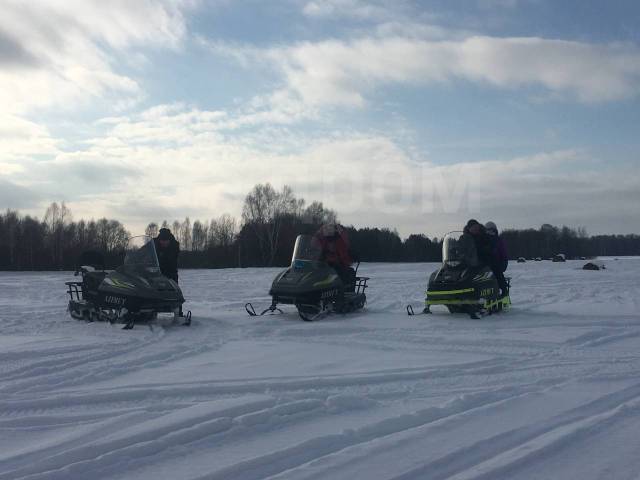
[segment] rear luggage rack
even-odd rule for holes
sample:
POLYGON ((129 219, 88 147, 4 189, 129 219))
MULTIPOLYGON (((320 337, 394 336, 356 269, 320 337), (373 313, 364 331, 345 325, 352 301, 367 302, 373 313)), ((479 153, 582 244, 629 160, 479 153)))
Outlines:
POLYGON ((367 283, 370 278, 371 277, 356 277, 355 280, 355 290, 356 294, 364 294, 366 289, 368 288, 368 284, 367 283))
POLYGON ((67 293, 69 294, 70 300, 74 300, 79 301, 83 300, 82 289, 82 282, 73 281, 65 282, 68 287, 67 293))

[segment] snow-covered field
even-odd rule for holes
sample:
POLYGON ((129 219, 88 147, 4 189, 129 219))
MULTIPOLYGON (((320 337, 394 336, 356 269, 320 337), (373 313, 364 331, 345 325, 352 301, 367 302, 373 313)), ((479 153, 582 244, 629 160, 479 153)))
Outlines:
POLYGON ((639 479, 640 472, 640 259, 607 260, 606 271, 581 271, 582 262, 511 264, 513 311, 476 321, 439 310, 430 316, 407 317, 404 305, 421 306, 427 274, 436 264, 366 264, 360 273, 372 277, 366 310, 350 316, 335 316, 313 323, 302 322, 291 308, 287 315, 252 318, 244 314, 244 301, 268 305, 266 292, 277 269, 181 271, 181 282, 195 319, 192 327, 153 328, 138 326, 130 332, 104 323, 86 324, 67 316, 64 281, 74 279, 70 273, 0 273, 0 479, 373 479, 639 479))

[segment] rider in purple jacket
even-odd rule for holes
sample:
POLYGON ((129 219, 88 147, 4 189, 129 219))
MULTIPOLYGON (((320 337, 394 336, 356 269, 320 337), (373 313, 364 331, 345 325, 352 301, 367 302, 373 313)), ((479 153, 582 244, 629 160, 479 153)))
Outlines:
POLYGON ((508 285, 504 275, 508 265, 508 256, 505 242, 499 235, 495 223, 490 221, 485 224, 485 229, 487 233, 492 240, 493 261, 491 266, 498 282, 503 296, 508 294, 508 285))

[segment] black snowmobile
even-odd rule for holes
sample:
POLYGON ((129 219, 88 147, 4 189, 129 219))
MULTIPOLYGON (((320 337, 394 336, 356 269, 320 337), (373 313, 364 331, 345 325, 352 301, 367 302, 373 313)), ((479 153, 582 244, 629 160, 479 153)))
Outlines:
POLYGON ((101 270, 98 265, 79 265, 74 275, 82 275, 82 281, 66 282, 70 299, 68 308, 71 316, 76 319, 90 321, 107 321, 111 323, 125 323, 124 329, 132 329, 135 323, 169 322, 173 323, 180 322, 184 325, 191 325, 191 311, 181 316, 181 307, 185 300, 181 290, 177 283, 161 274, 154 242, 149 236, 131 237, 128 245, 123 265, 113 271, 105 271, 103 261, 101 270))
MULTIPOLYGON (((340 277, 334 268, 321 260, 321 252, 316 240, 311 235, 299 235, 296 240, 292 259, 291 266, 276 276, 268 294, 272 296, 272 304, 258 315, 272 313, 283 313, 277 304, 288 304, 295 305, 301 318, 306 321, 312 321, 332 312, 347 313, 363 308, 366 302, 365 292, 369 277, 357 277, 357 268, 348 280, 340 277)), ((252 316, 258 316, 251 302, 244 305, 248 314, 252 316)))
MULTIPOLYGON (((490 267, 480 263, 478 257, 474 240, 471 235, 461 232, 450 232, 445 237, 443 243, 443 263, 441 268, 431 274, 426 293, 425 305, 423 313, 431 313, 430 307, 434 305, 445 305, 451 313, 465 313, 474 318, 508 309, 511 304, 509 295, 501 296, 498 283, 490 267)), ((414 315, 413 308, 409 305, 406 310, 409 315, 414 315)))

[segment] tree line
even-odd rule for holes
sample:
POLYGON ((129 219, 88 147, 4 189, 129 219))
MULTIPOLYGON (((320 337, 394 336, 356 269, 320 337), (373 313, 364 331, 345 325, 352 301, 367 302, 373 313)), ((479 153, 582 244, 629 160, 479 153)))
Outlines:
POLYGON ((640 236, 635 234, 623 235, 605 235, 589 236, 584 228, 573 229, 565 226, 559 228, 545 223, 538 229, 506 230, 502 233, 502 237, 505 241, 510 257, 515 259, 521 257, 528 259, 537 258, 548 259, 559 253, 565 254, 568 259, 583 258, 590 258, 598 256, 635 256, 640 255, 640 236))
MULTIPOLYGON (((300 234, 314 234, 322 224, 339 221, 337 213, 316 200, 308 204, 287 186, 277 190, 268 183, 257 185, 246 195, 240 221, 227 214, 205 221, 185 219, 172 221, 150 222, 145 229, 145 235, 156 236, 160 228, 170 228, 181 245, 180 268, 225 268, 259 266, 283 266, 289 263, 295 238, 300 234)), ((106 268, 114 268, 122 263, 124 250, 131 234, 118 219, 75 220, 66 204, 54 202, 47 208, 42 220, 10 209, 0 215, 0 270, 73 270, 81 253, 88 250, 100 251, 104 256, 106 268)), ((511 258, 547 258, 562 252, 569 258, 604 256, 640 255, 640 235, 607 235, 589 236, 583 228, 556 227, 546 224, 537 229, 506 230, 502 233, 511 258)), ((353 248, 362 262, 441 262, 442 240, 422 234, 413 234, 402 240, 397 231, 386 228, 362 228, 346 227, 353 248)))

